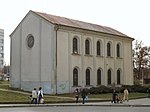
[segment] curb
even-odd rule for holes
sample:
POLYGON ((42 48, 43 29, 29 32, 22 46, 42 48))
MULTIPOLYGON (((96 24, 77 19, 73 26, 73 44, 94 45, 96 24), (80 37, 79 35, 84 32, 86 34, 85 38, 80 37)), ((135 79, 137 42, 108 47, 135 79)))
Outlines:
POLYGON ((20 107, 61 107, 68 106, 66 107, 75 106, 94 106, 109 107, 150 107, 150 105, 141 105, 127 104, 107 104, 109 105, 105 104, 90 104, 92 103, 88 104, 88 103, 83 104, 79 103, 81 104, 75 104, 69 103, 71 104, 66 103, 68 104, 62 103, 64 104, 61 103, 59 104, 11 104, 5 105, 7 104, 1 105, 0 104, 0 108, 10 108, 14 107, 14 108, 18 107, 22 108, 20 107))

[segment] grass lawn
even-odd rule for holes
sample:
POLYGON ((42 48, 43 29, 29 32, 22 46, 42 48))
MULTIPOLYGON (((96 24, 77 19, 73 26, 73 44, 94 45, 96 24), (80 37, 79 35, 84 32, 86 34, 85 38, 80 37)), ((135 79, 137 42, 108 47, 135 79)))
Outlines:
MULTIPOLYGON (((91 98, 98 98, 104 100, 111 100, 112 96, 112 93, 108 93, 106 94, 89 94, 88 97, 91 98)), ((146 93, 129 93, 129 99, 136 99, 141 98, 145 98, 149 95, 146 93)), ((59 95, 57 96, 70 97, 74 97, 74 95, 72 94, 61 94, 63 95, 59 95)), ((123 93, 119 93, 118 95, 122 98, 123 97, 123 93)))
MULTIPOLYGON (((106 93, 108 94, 103 94, 93 95, 89 95, 89 98, 99 98, 109 100, 111 100, 112 96, 112 93, 106 93)), ((148 96, 147 93, 129 93, 129 99, 135 99, 140 98, 144 98, 148 96)), ((118 95, 122 98, 123 98, 123 93, 119 93, 118 95)))
MULTIPOLYGON (((9 81, 0 81, 0 89, 3 89, 8 90, 8 91, 4 91, 0 90, 0 103, 30 103, 31 100, 30 95, 31 93, 30 92, 26 92, 16 89, 10 88, 8 82, 9 81), (22 93, 18 93, 18 91, 20 92, 24 92, 22 93), (13 91, 9 91, 10 90, 14 90, 13 91)), ((60 95, 44 95, 45 102, 51 103, 64 102, 74 102, 74 94, 62 94, 60 95)), ((103 100, 111 100, 112 96, 112 93, 107 93, 109 94, 99 94, 95 95, 89 94, 89 99, 92 98, 99 98, 103 100)), ((129 99, 134 99, 147 97, 147 93, 130 93, 129 95, 129 99)), ((120 95, 118 96, 123 97, 123 94, 121 93, 118 94, 120 95)))
POLYGON ((29 102, 30 100, 29 99, 29 95, 25 95, 17 93, 5 91, 0 91, 0 103, 2 103, 6 102, 4 103, 11 102, 9 103, 14 102, 29 102))

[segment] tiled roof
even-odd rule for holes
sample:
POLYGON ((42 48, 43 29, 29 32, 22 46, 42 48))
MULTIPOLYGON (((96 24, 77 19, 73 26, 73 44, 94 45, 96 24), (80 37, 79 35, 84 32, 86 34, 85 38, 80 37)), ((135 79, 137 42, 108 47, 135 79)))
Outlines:
POLYGON ((125 37, 129 37, 130 39, 130 37, 112 28, 104 26, 94 24, 80 21, 67 18, 58 16, 52 15, 45 13, 32 11, 35 13, 48 21, 54 24, 56 24, 60 25, 73 27, 77 28, 86 29, 88 30, 100 32, 110 34, 121 36, 125 37))

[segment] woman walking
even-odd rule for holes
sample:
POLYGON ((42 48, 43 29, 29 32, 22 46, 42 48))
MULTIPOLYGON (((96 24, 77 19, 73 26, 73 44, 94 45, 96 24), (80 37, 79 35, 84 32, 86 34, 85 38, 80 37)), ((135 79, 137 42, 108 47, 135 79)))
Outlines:
POLYGON ((75 93, 76 103, 78 103, 79 95, 80 94, 78 88, 75 90, 75 93))
POLYGON ((127 89, 127 87, 124 91, 124 95, 123 99, 124 101, 127 100, 128 102, 128 97, 129 93, 127 89))
POLYGON ((41 102, 42 97, 43 99, 43 91, 41 86, 38 91, 38 104, 42 103, 41 102))

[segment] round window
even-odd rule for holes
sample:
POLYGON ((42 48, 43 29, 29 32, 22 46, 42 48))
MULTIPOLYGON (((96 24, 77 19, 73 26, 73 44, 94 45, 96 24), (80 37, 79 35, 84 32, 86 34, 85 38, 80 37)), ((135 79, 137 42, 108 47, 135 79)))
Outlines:
POLYGON ((32 48, 34 44, 34 39, 33 35, 29 34, 27 37, 27 46, 30 48, 32 48))

